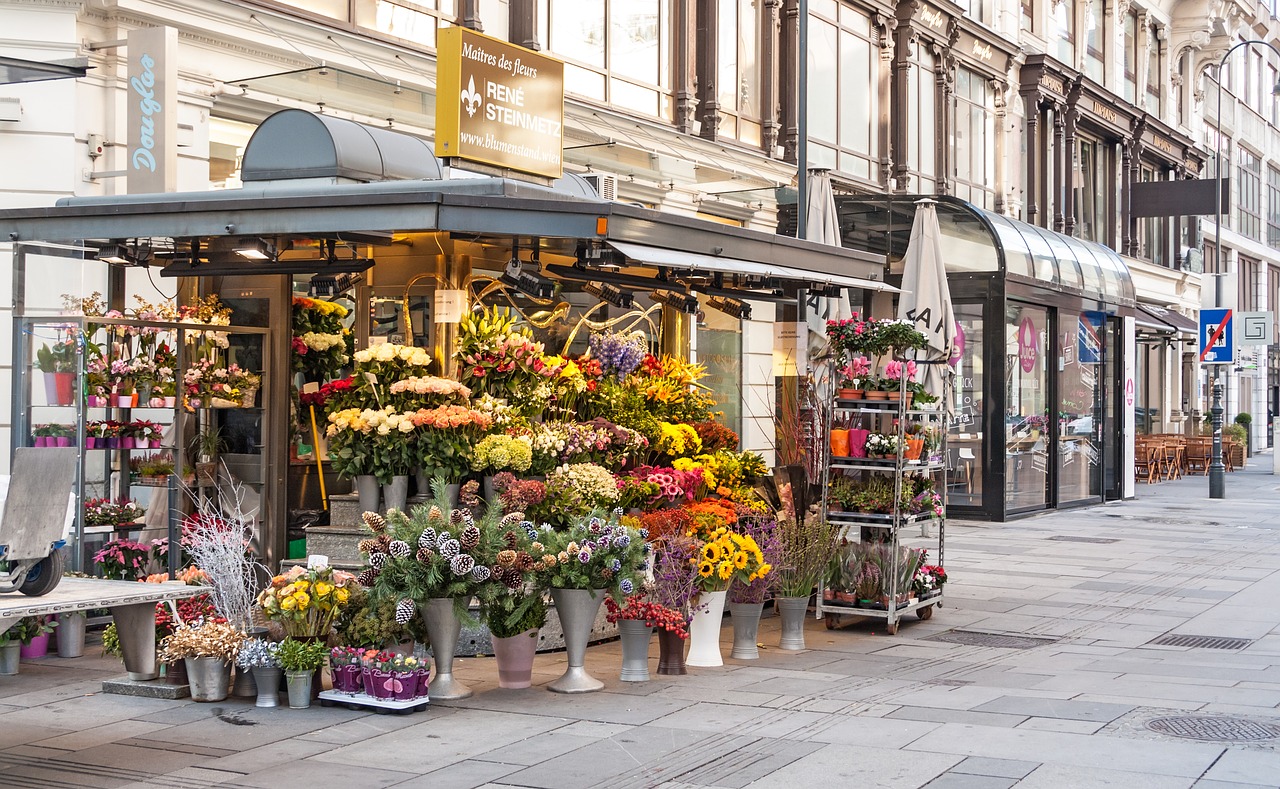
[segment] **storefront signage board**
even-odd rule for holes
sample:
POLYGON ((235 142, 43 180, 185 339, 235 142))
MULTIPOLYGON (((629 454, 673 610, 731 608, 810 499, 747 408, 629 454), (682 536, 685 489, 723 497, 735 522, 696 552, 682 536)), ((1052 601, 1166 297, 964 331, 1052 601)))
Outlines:
POLYGON ((564 66, 561 61, 462 27, 449 27, 438 32, 437 122, 435 152, 438 157, 462 159, 552 178, 561 177, 563 145, 564 66))
POLYGON ((169 27, 152 27, 131 30, 127 37, 127 176, 127 190, 129 194, 173 192, 177 187, 177 30, 169 27))
POLYGON ((1236 317, 1240 325, 1239 346, 1268 346, 1275 343, 1274 320, 1274 313, 1267 311, 1260 311, 1256 312, 1239 312, 1236 317))

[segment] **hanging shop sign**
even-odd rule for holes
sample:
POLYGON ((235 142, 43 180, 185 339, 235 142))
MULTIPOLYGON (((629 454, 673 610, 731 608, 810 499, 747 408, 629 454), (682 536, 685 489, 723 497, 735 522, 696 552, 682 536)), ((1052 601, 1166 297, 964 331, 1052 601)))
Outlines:
POLYGON ((177 187, 177 30, 168 26, 131 30, 127 37, 128 68, 127 121, 127 189, 130 194, 173 192, 177 187))
POLYGON ((562 173, 563 131, 563 62, 462 27, 450 27, 438 32, 438 64, 437 121, 435 152, 441 158, 457 158, 557 179, 562 173))

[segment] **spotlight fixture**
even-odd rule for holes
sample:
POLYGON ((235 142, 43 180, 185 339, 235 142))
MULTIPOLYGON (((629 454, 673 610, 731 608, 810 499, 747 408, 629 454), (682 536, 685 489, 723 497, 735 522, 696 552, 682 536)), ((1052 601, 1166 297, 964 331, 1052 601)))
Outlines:
POLYGON ((837 285, 821 283, 813 283, 809 290, 811 295, 833 298, 840 298, 843 294, 843 288, 837 285))
POLYGON ((539 299, 547 300, 552 298, 554 294, 554 285, 549 281, 525 271, 518 258, 512 258, 508 263, 506 269, 500 278, 502 282, 513 287, 517 290, 530 296, 539 299))
POLYGON ((259 261, 274 260, 277 256, 277 250, 272 243, 264 239, 254 239, 254 240, 238 244, 235 249, 236 254, 246 259, 259 261))
POLYGON ((339 274, 315 274, 309 282, 308 293, 310 297, 334 297, 348 292, 363 280, 363 275, 359 273, 343 273, 339 274))
POLYGON ((584 292, 612 305, 620 308, 627 309, 631 308, 634 302, 632 294, 622 291, 617 285, 593 281, 585 284, 583 288, 584 292))
POLYGON ((139 255, 134 251, 129 250, 125 244, 116 242, 101 246, 96 255, 96 259, 109 264, 131 266, 140 264, 139 255))
POLYGON ((741 320, 751 320, 751 306, 742 300, 736 298, 717 296, 710 296, 707 302, 710 307, 731 316, 741 320))
POLYGON ((667 290, 657 290, 652 292, 651 297, 653 301, 659 304, 670 307, 686 314, 696 314, 698 310, 698 299, 693 295, 667 290))

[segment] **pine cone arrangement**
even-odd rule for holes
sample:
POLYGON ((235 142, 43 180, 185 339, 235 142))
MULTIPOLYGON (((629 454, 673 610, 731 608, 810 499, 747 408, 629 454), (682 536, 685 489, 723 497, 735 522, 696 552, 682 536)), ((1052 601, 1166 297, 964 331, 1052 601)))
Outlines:
POLYGON ((387 554, 381 553, 374 553, 369 556, 369 563, 372 569, 380 571, 384 568, 389 558, 387 554))
POLYGON ((531 555, 525 552, 520 552, 517 556, 515 564, 516 569, 522 572, 527 572, 532 570, 535 565, 535 560, 531 555))
POLYGON ((379 571, 371 568, 364 570, 357 575, 357 580, 363 587, 371 587, 374 583, 379 575, 379 571))
POLYGON ((361 517, 363 522, 374 534, 382 534, 386 528, 386 521, 384 517, 377 512, 369 511, 365 511, 361 517))
POLYGON ((439 506, 432 504, 428 512, 428 521, 437 522, 444 520, 444 515, 439 506))
POLYGON ((499 567, 506 569, 514 566, 517 558, 516 551, 508 549, 499 552, 496 558, 499 567))
POLYGON ((482 565, 476 565, 471 571, 471 577, 473 581, 482 583, 488 580, 491 576, 491 571, 489 567, 482 565))
POLYGON ((398 540, 394 540, 390 544, 388 551, 391 556, 395 558, 406 558, 410 556, 412 552, 411 546, 406 542, 398 540))
POLYGON ((448 539, 440 541, 439 548, 439 552, 442 557, 451 560, 455 558, 460 554, 461 546, 458 540, 448 539))
POLYGON ((508 549, 514 550, 519 546, 519 537, 515 532, 508 530, 503 535, 504 542, 508 549))
POLYGON ((435 529, 431 527, 426 527, 418 538, 418 545, 420 548, 435 549, 437 546, 437 533, 435 529))
POLYGON ((411 599, 403 598, 397 604, 395 610, 395 619, 397 623, 403 625, 409 623, 414 617, 416 613, 416 605, 411 599))
POLYGON ((368 555, 379 552, 380 545, 376 539, 362 539, 357 545, 358 552, 368 555))
POLYGON ((416 554, 416 560, 421 563, 428 563, 435 554, 430 548, 419 548, 416 554))
POLYGON ((464 550, 471 551, 478 547, 481 539, 481 533, 479 528, 471 524, 462 530, 459 540, 464 550))
POLYGON ((454 509, 450 512, 449 519, 449 524, 456 527, 462 525, 463 521, 463 509, 454 509))
POLYGON ((466 554, 459 554, 451 559, 450 564, 450 568, 454 575, 459 576, 469 575, 476 566, 474 559, 470 556, 466 554))

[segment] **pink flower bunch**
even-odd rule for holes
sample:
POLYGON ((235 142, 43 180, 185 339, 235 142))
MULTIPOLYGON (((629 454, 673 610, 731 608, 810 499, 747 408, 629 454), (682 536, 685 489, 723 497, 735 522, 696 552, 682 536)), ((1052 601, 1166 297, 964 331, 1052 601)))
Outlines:
POLYGON ((410 393, 420 395, 438 395, 448 397, 459 396, 464 399, 469 398, 472 391, 467 387, 453 380, 433 376, 419 377, 415 376, 392 383, 390 389, 391 394, 410 393))
POLYGON ((673 503, 682 499, 692 501, 703 482, 703 472, 700 466, 687 471, 682 471, 668 467, 643 466, 636 469, 632 476, 649 483, 657 485, 659 490, 653 501, 656 502, 663 499, 673 503))
POLYGON ((918 371, 916 362, 912 361, 902 362, 894 360, 885 364, 885 377, 890 380, 902 380, 905 372, 905 380, 914 381, 918 371))
POLYGON ((463 406, 449 405, 430 409, 420 409, 412 415, 412 420, 415 426, 442 429, 453 429, 473 426, 485 431, 492 425, 492 419, 488 414, 463 406))

